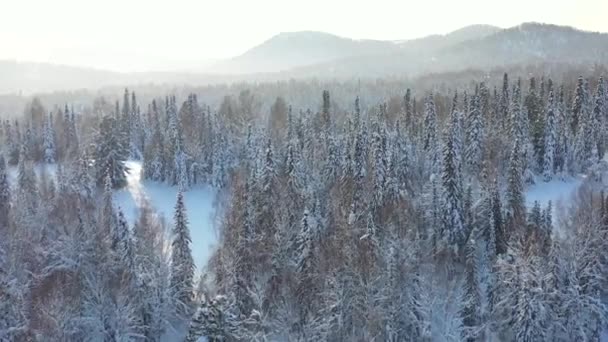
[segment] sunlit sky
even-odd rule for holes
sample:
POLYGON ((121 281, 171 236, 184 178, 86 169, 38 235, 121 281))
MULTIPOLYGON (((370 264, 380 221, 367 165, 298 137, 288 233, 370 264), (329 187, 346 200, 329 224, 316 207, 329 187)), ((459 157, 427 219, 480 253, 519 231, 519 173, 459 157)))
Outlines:
POLYGON ((208 61, 238 55, 278 33, 305 30, 323 31, 346 37, 391 40, 409 39, 437 33, 446 33, 470 24, 491 24, 505 28, 529 21, 568 25, 587 30, 608 32, 608 0, 504 0, 500 1, 478 0, 419 0, 377 0, 373 1, 353 0, 181 0, 160 1, 151 0, 0 0, 0 58, 83 66, 120 71, 136 71, 190 69, 203 65, 208 61))

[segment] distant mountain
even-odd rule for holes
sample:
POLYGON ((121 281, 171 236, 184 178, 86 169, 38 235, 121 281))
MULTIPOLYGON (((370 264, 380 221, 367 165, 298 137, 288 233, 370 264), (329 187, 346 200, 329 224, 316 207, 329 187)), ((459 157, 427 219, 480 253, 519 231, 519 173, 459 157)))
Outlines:
POLYGON ((398 41, 355 40, 320 32, 305 31, 279 34, 238 56, 215 63, 199 72, 165 72, 121 73, 82 68, 32 63, 19 63, 12 61, 0 61, 0 94, 22 92, 26 93, 85 88, 94 89, 112 85, 134 85, 144 83, 189 84, 204 84, 241 81, 268 81, 290 78, 344 78, 401 76, 416 77, 424 74, 457 71, 468 69, 486 70, 517 65, 536 65, 542 63, 583 65, 587 64, 608 64, 608 34, 583 31, 570 27, 533 23, 526 23, 507 29, 486 25, 469 26, 444 35, 434 35, 412 40, 398 41))
POLYGON ((7 60, 0 60, 0 94, 7 93, 13 93, 23 91, 27 93, 53 91, 59 89, 70 89, 95 88, 126 81, 122 74, 108 71, 43 63, 19 62, 7 60))
POLYGON ((498 27, 489 25, 470 25, 444 35, 432 35, 416 39, 401 41, 398 43, 402 50, 416 50, 433 51, 458 44, 467 41, 480 39, 501 31, 502 29, 498 27))
POLYGON ((159 84, 204 84, 230 82, 243 79, 231 75, 211 74, 181 71, 177 72, 147 72, 125 73, 88 68, 59 65, 47 63, 19 62, 8 60, 0 60, 0 94, 27 94, 49 92, 60 90, 98 89, 110 86, 122 86, 154 83, 159 84))
POLYGON ((579 64, 588 63, 608 63, 608 34, 602 33, 583 31, 571 27, 534 23, 525 23, 518 26, 497 32, 482 39, 465 41, 446 50, 445 59, 450 59, 459 63, 475 64, 482 68, 505 64, 516 64, 548 61, 579 64))
POLYGON ((577 65, 593 63, 608 64, 608 34, 583 31, 570 27, 533 23, 526 23, 509 29, 499 29, 489 26, 474 26, 459 30, 443 36, 433 36, 397 43, 402 49, 398 52, 379 53, 375 55, 358 56, 304 67, 291 70, 292 77, 312 76, 317 77, 379 77, 393 75, 417 76, 421 74, 451 71, 458 71, 471 68, 485 70, 504 66, 537 64, 546 62, 577 65))
POLYGON ((355 40, 321 32, 307 31, 281 33, 271 38, 259 45, 247 51, 241 55, 218 63, 210 67, 208 71, 212 72, 237 74, 238 73, 277 72, 308 65, 317 64, 354 56, 374 55, 379 51, 398 52, 399 47, 391 41, 367 40, 355 40))

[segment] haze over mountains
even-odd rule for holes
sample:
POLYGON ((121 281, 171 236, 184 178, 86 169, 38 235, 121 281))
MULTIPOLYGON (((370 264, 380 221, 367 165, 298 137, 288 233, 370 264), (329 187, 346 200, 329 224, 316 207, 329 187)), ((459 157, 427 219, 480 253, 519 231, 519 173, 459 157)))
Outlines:
POLYGON ((535 64, 544 62, 578 64, 608 64, 608 34, 583 31, 570 27, 533 23, 525 23, 518 26, 506 29, 485 25, 468 26, 444 35, 433 35, 417 39, 401 41, 356 40, 321 32, 308 31, 281 33, 252 48, 241 55, 215 63, 196 72, 155 72, 125 73, 47 64, 10 61, 0 61, 0 94, 22 92, 26 93, 85 88, 93 89, 106 86, 145 83, 203 84, 249 80, 258 81, 292 78, 342 78, 394 76, 399 77, 413 77, 432 72, 456 71, 473 68, 483 70, 518 64, 535 64))

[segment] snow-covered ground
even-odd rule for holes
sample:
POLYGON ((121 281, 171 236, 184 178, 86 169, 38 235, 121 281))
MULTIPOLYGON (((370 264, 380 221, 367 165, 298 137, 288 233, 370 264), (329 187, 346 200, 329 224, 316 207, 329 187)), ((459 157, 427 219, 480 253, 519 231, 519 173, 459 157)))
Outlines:
MULTIPOLYGON (((122 209, 131 225, 138 216, 138 209, 146 200, 171 226, 178 191, 177 187, 173 187, 162 183, 141 180, 141 163, 136 161, 128 161, 127 166, 131 169, 127 179, 128 184, 126 188, 120 190, 115 193, 115 204, 122 209)), ((198 272, 204 267, 212 252, 213 247, 217 240, 217 234, 213 224, 215 190, 210 187, 197 186, 184 193, 184 197, 192 240, 192 251, 198 272)))
MULTIPOLYGON (((122 209, 130 224, 133 224, 138 215, 138 208, 146 201, 151 204, 155 211, 164 217, 170 226, 172 222, 178 189, 163 183, 141 180, 141 161, 127 161, 127 165, 131 170, 127 177, 128 184, 126 188, 116 191, 114 197, 116 206, 122 209)), ((216 230, 213 225, 214 203, 216 193, 213 188, 206 186, 196 186, 184 193, 184 196, 192 241, 192 251, 198 272, 205 266, 208 259, 217 240, 216 230)), ((34 167, 35 172, 40 178, 43 168, 50 177, 55 177, 56 171, 56 165, 41 164, 34 167)), ((8 179, 11 184, 16 185, 18 172, 17 167, 8 167, 8 179)))
POLYGON ((528 187, 525 194, 526 198, 526 206, 530 208, 533 206, 535 201, 539 202, 543 208, 546 206, 549 201, 551 201, 554 209, 558 204, 567 205, 568 202, 576 192, 578 188, 582 185, 585 179, 584 177, 571 177, 564 180, 555 179, 549 182, 540 181, 528 187))

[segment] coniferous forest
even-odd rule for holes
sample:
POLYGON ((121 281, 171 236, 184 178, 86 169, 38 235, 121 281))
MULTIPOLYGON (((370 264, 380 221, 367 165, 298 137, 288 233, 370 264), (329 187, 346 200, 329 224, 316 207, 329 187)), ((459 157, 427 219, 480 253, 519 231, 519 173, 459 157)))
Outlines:
POLYGON ((0 341, 12 341, 389 341, 598 341, 608 326, 608 199, 602 190, 608 173, 608 85, 599 72, 567 69, 550 73, 437 74, 413 81, 390 79, 327 82, 307 80, 200 87, 109 89, 103 94, 57 94, 30 98, 22 111, 2 121, 0 129, 0 341), (114 198, 133 172, 126 161, 140 161, 142 179, 179 188, 172 217, 161 217, 152 205, 142 205, 132 223, 114 198), (183 194, 205 184, 216 190, 214 223, 219 238, 206 265, 194 265, 190 213, 201 209, 187 206, 183 194), (570 179, 583 179, 572 198, 544 203, 525 200, 530 186, 552 182, 558 185, 570 179))

